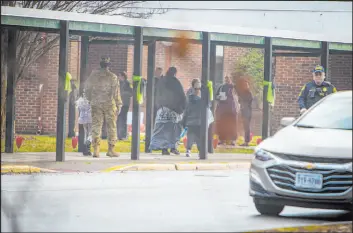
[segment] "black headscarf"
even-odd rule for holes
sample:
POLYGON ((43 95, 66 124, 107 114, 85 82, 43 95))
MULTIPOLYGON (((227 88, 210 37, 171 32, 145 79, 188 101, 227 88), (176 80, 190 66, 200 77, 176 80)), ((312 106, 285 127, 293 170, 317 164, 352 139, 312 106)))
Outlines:
POLYGON ((157 90, 156 107, 158 108, 162 107, 166 107, 174 111, 179 114, 183 113, 186 107, 186 98, 183 87, 180 82, 175 76, 176 72, 176 68, 174 67, 170 67, 165 76, 158 81, 157 90))

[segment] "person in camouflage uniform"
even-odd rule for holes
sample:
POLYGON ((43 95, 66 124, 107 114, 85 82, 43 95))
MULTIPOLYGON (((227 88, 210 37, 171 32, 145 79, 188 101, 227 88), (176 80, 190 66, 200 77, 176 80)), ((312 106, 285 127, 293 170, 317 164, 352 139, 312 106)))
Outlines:
POLYGON ((120 85, 117 76, 109 70, 110 62, 110 57, 102 57, 100 64, 101 68, 93 71, 87 80, 85 89, 87 98, 91 104, 92 124, 92 145, 94 149, 93 157, 99 157, 100 144, 103 121, 105 118, 108 134, 108 151, 106 155, 112 157, 119 157, 118 153, 114 152, 114 148, 117 141, 116 124, 117 115, 119 114, 122 103, 120 93, 120 85))

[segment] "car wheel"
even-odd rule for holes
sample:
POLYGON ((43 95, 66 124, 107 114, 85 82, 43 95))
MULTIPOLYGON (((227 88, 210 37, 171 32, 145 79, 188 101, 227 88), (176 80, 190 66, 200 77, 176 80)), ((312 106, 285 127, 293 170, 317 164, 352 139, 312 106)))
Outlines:
POLYGON ((264 204, 256 203, 255 201, 255 206, 258 212, 263 215, 267 215, 276 216, 280 214, 283 210, 285 206, 283 205, 278 205, 264 204))

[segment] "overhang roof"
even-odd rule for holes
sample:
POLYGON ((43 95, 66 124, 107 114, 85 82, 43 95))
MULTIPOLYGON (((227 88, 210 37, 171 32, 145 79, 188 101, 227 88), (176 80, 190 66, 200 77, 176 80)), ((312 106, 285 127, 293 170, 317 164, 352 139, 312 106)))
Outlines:
POLYGON ((120 16, 108 16, 67 12, 54 11, 1 6, 1 24, 4 25, 28 27, 48 29, 59 29, 61 20, 70 21, 69 28, 71 32, 79 31, 116 34, 133 36, 134 26, 139 26, 144 28, 143 33, 145 37, 157 37, 174 38, 179 30, 191 31, 190 38, 196 40, 202 40, 202 32, 210 32, 212 41, 232 42, 256 44, 260 45, 264 43, 264 37, 274 37, 273 44, 283 46, 310 48, 320 48, 320 42, 325 41, 330 42, 330 49, 352 51, 351 39, 343 38, 338 38, 334 35, 321 34, 315 33, 306 33, 293 31, 283 30, 257 29, 245 27, 229 26, 194 23, 185 23, 147 19, 141 19, 127 18, 120 16))

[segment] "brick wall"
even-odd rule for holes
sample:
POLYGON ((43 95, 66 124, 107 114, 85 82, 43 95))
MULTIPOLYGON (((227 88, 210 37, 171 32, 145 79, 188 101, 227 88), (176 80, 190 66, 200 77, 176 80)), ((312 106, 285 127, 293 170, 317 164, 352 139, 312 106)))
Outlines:
MULTIPOLYGON (((25 78, 17 84, 16 95, 16 129, 18 133, 35 133, 39 111, 39 101, 38 90, 40 81, 45 83, 43 101, 43 133, 48 134, 55 134, 56 128, 57 93, 58 71, 58 62, 59 54, 58 47, 56 47, 40 60, 31 66, 25 78)), ((315 65, 319 64, 319 58, 313 58, 297 57, 293 58, 287 57, 275 57, 276 69, 273 71, 276 85, 276 101, 271 120, 272 126, 272 132, 276 131, 279 127, 279 122, 282 117, 287 116, 298 116, 297 96, 302 86, 307 82, 311 80, 311 71, 315 65)), ((186 56, 182 58, 176 56, 171 47, 166 46, 161 42, 157 42, 156 49, 156 67, 162 67, 165 73, 170 66, 175 66, 178 70, 177 78, 180 78, 185 90, 189 88, 191 79, 196 78, 201 78, 201 45, 191 45, 186 56)), ((126 70, 130 81, 132 79, 133 65, 133 46, 129 45, 96 44, 92 44, 89 49, 88 68, 88 74, 94 69, 98 68, 101 55, 107 55, 111 57, 112 65, 111 69, 115 73, 126 70)), ((348 90, 352 89, 352 71, 351 67, 352 59, 352 55, 331 55, 330 60, 329 77, 338 90, 348 90)), ((230 74, 234 69, 236 63, 239 58, 249 51, 249 48, 229 47, 224 47, 224 74, 230 74)), ((79 65, 80 43, 76 41, 72 41, 70 47, 70 51, 69 70, 75 80, 79 77, 79 65)), ((258 108, 253 111, 252 128, 254 135, 261 135, 262 113, 258 108)), ((147 46, 144 46, 143 57, 143 65, 142 76, 147 78, 147 46)), ((145 112, 145 103, 141 107, 141 111, 145 112)))
POLYGON ((40 61, 30 66, 27 73, 25 77, 17 83, 15 95, 16 96, 15 111, 16 115, 15 122, 16 132, 36 132, 37 121, 39 109, 38 93, 39 85, 39 79, 38 77, 39 73, 39 69, 40 61))
MULTIPOLYGON (((55 135, 56 133, 57 99, 58 81, 59 51, 59 47, 57 46, 52 49, 35 63, 29 67, 28 71, 24 74, 24 78, 17 83, 16 92, 16 123, 15 125, 17 133, 25 133, 34 134, 37 130, 37 124, 40 111, 40 104, 39 85, 43 83, 42 110, 42 134, 55 135)), ((69 67, 69 71, 74 79, 75 79, 79 76, 77 66, 79 54, 77 54, 79 49, 79 43, 76 41, 72 41, 69 47, 69 67)), ((67 104, 66 117, 66 123, 68 120, 68 106, 67 104)), ((68 130, 68 124, 66 124, 66 133, 68 130)))
POLYGON ((334 86, 336 86, 337 90, 352 90, 352 55, 330 55, 329 64, 329 79, 334 86))
POLYGON ((304 84, 312 80, 312 74, 311 72, 313 68, 316 65, 320 63, 320 58, 312 57, 275 57, 276 68, 275 73, 276 95, 275 106, 273 109, 271 120, 272 125, 271 132, 272 133, 278 130, 280 126, 279 124, 282 117, 295 117, 299 116, 299 111, 297 101, 299 93, 304 84))
POLYGON ((191 80, 195 78, 197 78, 201 79, 202 71, 202 46, 199 44, 191 44, 189 46, 185 57, 178 57, 176 51, 172 49, 171 52, 171 66, 175 66, 176 67, 178 71, 177 76, 181 82, 185 90, 186 91, 191 85, 191 80))
MULTIPOLYGON (((168 60, 167 55, 169 48, 163 45, 162 42, 156 42, 156 50, 155 65, 156 67, 160 67, 162 68, 164 73, 168 68, 169 68, 167 60, 168 60)), ((133 72, 134 46, 129 44, 127 52, 127 74, 130 80, 131 78, 132 80, 133 72)), ((142 69, 142 77, 147 79, 147 75, 148 55, 148 46, 144 45, 143 48, 142 69)))
POLYGON ((72 40, 70 44, 70 50, 68 64, 68 68, 73 80, 79 80, 80 76, 80 40, 72 40))
POLYGON ((124 44, 92 44, 89 46, 88 61, 88 75, 90 74, 92 70, 97 69, 101 66, 100 65, 101 56, 109 56, 111 60, 111 71, 116 74, 119 72, 123 71, 127 71, 127 67, 128 63, 127 62, 126 55, 128 50, 128 46, 124 44))

